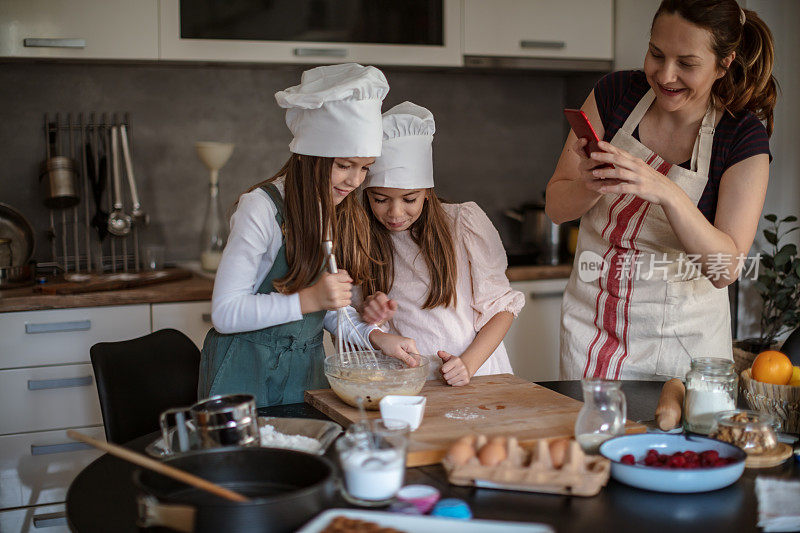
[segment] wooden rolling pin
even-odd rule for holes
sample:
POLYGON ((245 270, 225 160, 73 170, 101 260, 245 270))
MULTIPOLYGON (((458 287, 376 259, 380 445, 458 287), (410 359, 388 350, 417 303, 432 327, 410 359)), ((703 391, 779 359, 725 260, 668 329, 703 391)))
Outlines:
POLYGON ((84 442, 115 456, 161 474, 228 500, 239 502, 247 502, 248 498, 238 493, 199 477, 155 460, 121 446, 98 440, 73 430, 67 430, 67 436, 72 439, 84 442))
POLYGON ((655 420, 657 425, 661 430, 666 431, 677 427, 680 425, 682 417, 682 410, 685 392, 685 387, 682 381, 676 377, 666 382, 663 387, 661 393, 655 413, 655 420))

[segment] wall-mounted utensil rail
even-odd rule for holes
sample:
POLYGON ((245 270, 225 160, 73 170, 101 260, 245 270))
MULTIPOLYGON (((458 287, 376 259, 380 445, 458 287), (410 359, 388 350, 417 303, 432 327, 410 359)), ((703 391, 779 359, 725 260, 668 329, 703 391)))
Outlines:
MULTIPOLYGON (((90 113, 44 114, 46 160, 56 156, 64 156, 73 162, 77 178, 77 193, 82 204, 64 208, 50 207, 48 235, 50 242, 51 262, 39 262, 40 267, 50 267, 65 272, 124 272, 141 270, 140 230, 147 226, 147 218, 142 211, 135 185, 131 156, 132 132, 129 113, 90 113), (125 160, 125 170, 133 202, 134 232, 108 238, 108 213, 115 204, 112 170, 112 148, 119 148, 120 142, 125 160), (112 127, 125 134, 118 135, 117 146, 112 145, 112 127)), ((117 189, 118 205, 124 197, 123 191, 117 189)))

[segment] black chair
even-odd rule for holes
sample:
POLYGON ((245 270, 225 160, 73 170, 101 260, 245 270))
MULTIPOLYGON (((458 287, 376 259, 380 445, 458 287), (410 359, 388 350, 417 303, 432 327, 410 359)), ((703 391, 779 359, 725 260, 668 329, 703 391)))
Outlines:
POLYGON ((200 352, 193 342, 184 334, 174 329, 163 329, 139 338, 124 341, 98 343, 91 347, 90 354, 96 380, 106 437, 109 442, 121 444, 157 430, 159 426, 159 414, 167 408, 194 404, 197 398, 200 352))

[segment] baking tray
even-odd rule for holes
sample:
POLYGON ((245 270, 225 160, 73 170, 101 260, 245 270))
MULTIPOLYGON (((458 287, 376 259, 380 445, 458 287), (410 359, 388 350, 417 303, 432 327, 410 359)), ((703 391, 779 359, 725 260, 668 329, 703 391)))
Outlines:
POLYGON ((378 524, 383 527, 390 527, 409 532, 442 533, 496 533, 555 533, 555 529, 548 525, 539 523, 529 523, 473 519, 469 520, 458 520, 428 516, 421 516, 365 510, 343 509, 329 509, 313 519, 300 529, 296 533, 318 533, 324 530, 333 518, 341 516, 352 519, 364 520, 378 524))

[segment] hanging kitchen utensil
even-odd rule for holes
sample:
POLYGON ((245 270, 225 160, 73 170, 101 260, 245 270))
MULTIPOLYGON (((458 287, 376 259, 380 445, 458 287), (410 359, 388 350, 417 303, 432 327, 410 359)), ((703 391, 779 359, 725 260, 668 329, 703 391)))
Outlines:
POLYGON ((113 209, 109 215, 108 222, 108 231, 113 235, 119 237, 127 236, 130 232, 131 228, 131 217, 124 212, 122 192, 122 185, 120 176, 118 146, 118 126, 112 126, 111 131, 111 148, 112 160, 113 188, 114 200, 113 209))
MULTIPOLYGON (((104 154, 100 156, 99 146, 96 154, 90 142, 87 142, 85 148, 87 163, 87 172, 91 187, 95 208, 94 214, 91 220, 91 226, 95 228, 102 243, 108 233, 108 213, 102 209, 102 200, 106 185, 106 159, 104 154)), ((96 141, 96 134, 93 139, 96 141)))
POLYGON ((135 224, 141 224, 145 225, 149 222, 149 218, 142 209, 139 198, 138 191, 133 169, 132 161, 130 153, 130 145, 127 133, 126 124, 119 125, 119 132, 128 183, 132 200, 132 204, 131 216, 135 224))
POLYGON ((58 147, 58 123, 48 123, 47 156, 41 167, 39 181, 46 206, 52 209, 61 209, 76 206, 79 202, 79 196, 77 189, 76 164, 71 158, 60 155, 58 147))
POLYGON ((8 257, 8 264, 0 264, 0 288, 5 288, 33 283, 35 265, 31 260, 34 251, 35 243, 33 228, 22 214, 10 206, 0 203, 0 238, 3 255, 8 257))

